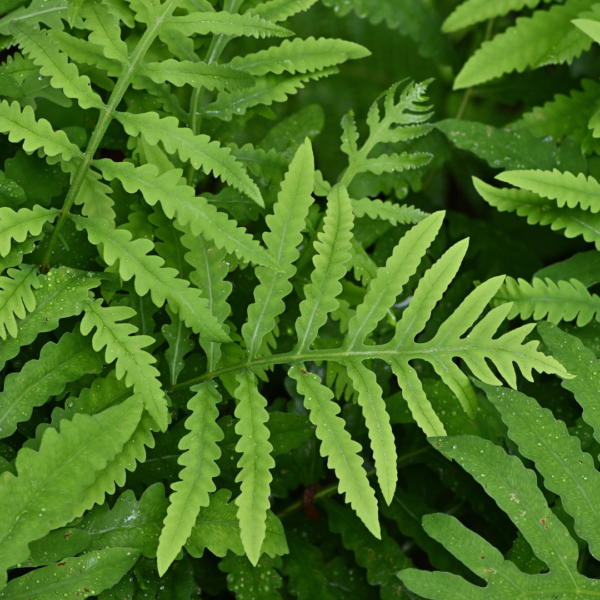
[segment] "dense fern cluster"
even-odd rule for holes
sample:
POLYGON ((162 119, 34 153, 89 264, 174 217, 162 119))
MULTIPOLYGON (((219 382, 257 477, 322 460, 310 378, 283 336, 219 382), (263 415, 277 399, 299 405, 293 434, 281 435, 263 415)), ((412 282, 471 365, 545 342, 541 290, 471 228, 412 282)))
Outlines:
POLYGON ((598 410, 600 196, 598 51, 600 12, 593 2, 567 0, 562 3, 392 0, 0 0, 0 368, 0 598, 98 597, 102 600, 154 598, 322 599, 580 598, 594 595, 600 572, 596 492, 600 446, 598 410))

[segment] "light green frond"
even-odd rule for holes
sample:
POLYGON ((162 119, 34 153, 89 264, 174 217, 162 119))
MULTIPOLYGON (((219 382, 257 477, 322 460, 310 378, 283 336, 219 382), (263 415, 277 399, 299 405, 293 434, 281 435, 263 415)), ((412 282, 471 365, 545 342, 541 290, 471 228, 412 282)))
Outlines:
POLYGON ((355 359, 342 364, 347 367, 354 388, 358 393, 358 403, 360 404, 369 434, 379 485, 386 502, 390 504, 393 498, 398 478, 397 465, 397 455, 394 436, 383 396, 383 392, 377 381, 375 373, 369 369, 359 360, 355 359))
POLYGON ((36 120, 33 109, 27 105, 22 111, 19 104, 15 100, 11 105, 5 99, 0 104, 0 133, 7 133, 9 141, 13 143, 23 142, 23 149, 30 154, 41 148, 47 156, 60 156, 64 161, 69 161, 74 157, 80 157, 81 153, 78 147, 70 141, 63 130, 55 131, 46 119, 36 120))
POLYGON ((140 420, 142 405, 139 400, 131 399, 94 417, 83 415, 75 415, 72 421, 63 420, 60 433, 50 427, 44 434, 39 452, 25 448, 20 451, 16 460, 19 477, 4 472, 0 498, 3 508, 0 514, 0 587, 6 583, 6 569, 17 563, 24 563, 29 555, 28 543, 46 535, 57 522, 69 522, 73 517, 73 505, 81 501, 86 487, 93 483, 97 472, 120 451, 140 420))
POLYGON ((172 16, 163 20, 164 26, 176 28, 180 35, 189 36, 193 34, 206 35, 249 36, 257 38, 280 37, 286 37, 292 35, 291 31, 262 18, 258 15, 252 15, 248 13, 241 15, 222 12, 196 12, 183 16, 172 16))
POLYGON ((101 372, 102 360, 93 350, 89 341, 82 337, 77 328, 74 333, 65 333, 56 344, 51 342, 46 344, 42 349, 39 360, 33 360, 26 363, 20 372, 10 374, 5 378, 3 390, 0 394, 0 438, 9 437, 16 429, 17 423, 29 420, 34 408, 42 405, 51 397, 61 394, 67 383, 77 380, 88 373, 101 372))
POLYGON ((95 219, 104 219, 111 227, 115 227, 115 222, 116 214, 114 208, 114 202, 111 198, 112 190, 109 186, 102 182, 100 174, 90 169, 87 173, 74 203, 82 206, 81 212, 84 216, 95 219))
POLYGON ((305 39, 284 40, 280 46, 274 46, 256 53, 235 57, 230 64, 234 68, 242 70, 254 76, 261 76, 270 73, 280 74, 286 72, 291 74, 313 72, 343 63, 348 60, 359 59, 370 55, 369 51, 357 44, 339 39, 309 37, 305 39))
POLYGON ((177 462, 184 467, 179 474, 180 481, 172 484, 173 491, 161 534, 157 552, 158 572, 162 576, 181 550, 189 537, 201 507, 209 506, 209 493, 215 490, 214 478, 220 473, 215 461, 220 457, 221 453, 217 443, 223 439, 223 432, 216 422, 219 415, 217 404, 221 399, 214 382, 205 382, 194 388, 196 393, 188 403, 188 409, 192 412, 184 424, 190 433, 184 436, 179 443, 179 448, 184 451, 177 462))
POLYGON ((338 492, 346 495, 346 499, 369 530, 375 537, 380 538, 380 528, 378 518, 378 507, 374 492, 370 486, 366 473, 362 465, 363 460, 358 454, 362 447, 351 438, 344 426, 344 420, 337 416, 341 409, 339 405, 333 401, 333 394, 329 388, 325 387, 317 376, 307 372, 303 364, 298 363, 289 368, 289 376, 297 382, 299 394, 304 395, 304 405, 309 411, 309 418, 316 427, 316 435, 321 441, 320 455, 328 458, 328 466, 334 470, 339 480, 338 492))
POLYGON ((284 298, 292 291, 292 284, 288 281, 297 271, 293 264, 299 256, 298 246, 302 240, 302 234, 309 208, 314 201, 312 195, 314 176, 314 158, 311 144, 308 139, 298 149, 283 182, 271 215, 266 217, 266 222, 270 230, 262 235, 269 252, 277 262, 280 270, 276 271, 267 267, 256 268, 256 275, 260 283, 254 290, 254 302, 248 308, 248 320, 242 327, 242 335, 246 343, 246 348, 250 356, 254 357, 260 349, 264 338, 275 326, 275 318, 285 310, 284 298))
POLYGON ((167 59, 163 61, 146 63, 137 70, 138 75, 149 77, 153 81, 157 83, 169 82, 179 87, 190 85, 194 87, 204 87, 209 90, 235 90, 249 87, 253 85, 254 79, 250 74, 227 65, 209 64, 202 62, 193 62, 186 60, 167 59))
POLYGON ((554 200, 560 209, 566 205, 570 208, 580 207, 593 213, 600 212, 600 185, 591 175, 586 179, 584 174, 580 173, 576 176, 568 171, 563 173, 555 169, 551 172, 538 170, 532 171, 508 171, 497 175, 496 179, 536 194, 542 197, 554 200))
POLYGON ((242 544, 250 562, 255 566, 260 556, 266 533, 266 525, 267 511, 270 506, 270 484, 273 479, 270 470, 276 465, 271 455, 273 448, 269 441, 270 433, 266 425, 269 415, 266 409, 267 401, 258 390, 258 381, 255 375, 249 370, 243 369, 235 378, 239 384, 234 393, 239 402, 234 413, 239 420, 235 429, 240 438, 235 450, 242 455, 237 465, 240 470, 235 482, 240 482, 241 493, 234 502, 238 507, 237 517, 239 521, 242 544))
POLYGON ((594 319, 600 321, 600 298, 595 294, 591 294, 581 282, 575 279, 564 281, 555 282, 548 278, 544 279, 534 278, 531 284, 522 279, 516 280, 508 276, 505 282, 491 302, 493 306, 500 306, 507 303, 511 303, 512 307, 508 315, 509 320, 518 316, 523 320, 531 318, 535 320, 547 319, 551 323, 558 324, 561 320, 570 321, 577 319, 577 326, 582 327, 594 319))
POLYGON ((269 0, 253 8, 250 12, 272 22, 277 22, 284 21, 296 14, 307 10, 318 0, 269 0))
MULTIPOLYGON (((202 292, 208 300, 208 308, 218 322, 224 323, 231 311, 231 306, 226 302, 233 289, 232 283, 224 280, 229 272, 226 249, 219 249, 209 242, 202 236, 194 235, 187 230, 182 239, 182 243, 190 251, 185 255, 185 259, 194 269, 190 275, 190 279, 202 292)), ((209 367, 214 369, 221 357, 221 349, 219 343, 200 341, 206 353, 209 367)))
POLYGON ((441 226, 444 216, 444 212, 438 212, 428 217, 415 226, 406 234, 395 248, 392 255, 383 267, 378 270, 376 278, 372 281, 363 302, 358 306, 356 314, 350 321, 348 332, 344 342, 344 349, 351 350, 356 346, 363 343, 368 334, 372 332, 401 292, 403 287, 416 270, 423 256, 436 236, 441 226))
POLYGON ((172 170, 159 177, 157 168, 151 164, 136 168, 130 163, 117 163, 103 158, 95 163, 109 181, 117 177, 129 193, 141 191, 146 201, 153 207, 159 200, 165 213, 171 219, 175 214, 179 225, 190 228, 194 235, 203 235, 208 239, 213 240, 217 246, 237 255, 241 259, 277 268, 277 263, 257 241, 233 220, 228 218, 226 213, 220 212, 203 197, 196 197, 193 188, 178 184, 181 178, 181 170, 172 170))
MULTIPOLYGON (((519 11, 525 8, 534 9, 540 4, 541 0, 502 0, 492 3, 490 3, 485 0, 466 0, 457 6, 444 22, 442 30, 447 33, 454 32, 478 23, 499 17, 504 16, 513 11, 519 11)), ((552 0, 543 0, 548 3, 552 0)))
POLYGON ((261 206, 265 206, 259 189, 246 172, 242 164, 236 161, 229 148, 221 147, 218 141, 211 141, 208 135, 194 135, 190 128, 178 128, 178 120, 174 117, 161 118, 155 113, 134 114, 130 113, 119 113, 115 116, 123 126, 129 135, 136 136, 142 134, 150 144, 163 143, 167 152, 173 154, 177 153, 184 162, 189 160, 195 169, 201 168, 208 174, 213 174, 250 197, 261 206))
POLYGON ((104 56, 110 60, 114 60, 125 67, 129 65, 129 54, 126 43, 121 39, 121 30, 119 25, 119 21, 111 12, 105 4, 92 2, 85 3, 82 13, 84 20, 84 27, 90 31, 88 38, 90 43, 94 44, 102 48, 104 56))
POLYGON ((43 234, 37 236, 29 237, 23 242, 12 243, 10 252, 4 257, 0 257, 0 273, 4 273, 7 269, 18 266, 23 263, 24 258, 32 252, 36 248, 36 244, 41 238, 43 234))
POLYGON ((32 343, 40 333, 48 332, 57 328, 60 319, 78 315, 83 311, 85 301, 89 294, 89 290, 100 285, 100 280, 91 273, 63 267, 50 270, 47 275, 39 275, 38 279, 39 287, 34 290, 35 302, 35 309, 18 321, 18 332, 15 338, 9 337, 4 340, 0 340, 0 365, 3 369, 7 361, 17 356, 21 347, 32 343))
POLYGON ((18 242, 24 242, 28 235, 36 236, 40 234, 45 223, 54 221, 59 212, 57 209, 46 209, 36 204, 32 210, 25 208, 15 211, 7 207, 0 207, 0 256, 5 257, 10 252, 12 239, 18 242))
POLYGON ((105 360, 109 364, 116 360, 116 375, 119 380, 125 375, 125 384, 143 397, 145 408, 160 428, 165 432, 168 422, 168 412, 166 399, 158 378, 159 372, 152 364, 157 360, 143 349, 155 341, 150 336, 135 336, 136 327, 130 324, 118 322, 131 318, 136 311, 127 307, 112 307, 102 306, 102 300, 85 299, 85 314, 81 324, 81 333, 86 336, 96 327, 92 342, 94 350, 98 352, 106 347, 105 360))
POLYGON ((480 384, 489 399, 499 411, 508 428, 510 438, 517 444, 522 455, 535 463, 536 469, 542 476, 547 489, 560 496, 566 512, 574 517, 574 528, 578 535, 589 543, 590 554, 595 557, 600 556, 600 511, 596 499, 600 493, 600 475, 590 454, 582 452, 580 440, 575 436, 570 435, 564 422, 556 419, 551 411, 541 407, 536 400, 516 391, 480 384))
POLYGON ((550 225, 552 230, 559 231, 564 229, 563 235, 568 238, 572 238, 582 235, 585 241, 595 243, 597 248, 600 249, 600 214, 594 214, 578 207, 571 209, 567 207, 560 208, 552 201, 542 198, 538 195, 524 190, 504 188, 499 189, 489 185, 474 177, 474 184, 476 189, 486 202, 495 207, 501 212, 515 212, 520 216, 527 217, 528 224, 550 225))
POLYGON ((34 0, 27 6, 23 5, 2 18, 2 23, 0 26, 0 34, 5 35, 10 34, 12 23, 24 23, 30 25, 34 25, 43 23, 56 30, 62 30, 64 27, 63 20, 67 21, 67 4, 66 0, 34 0))
POLYGON ((352 209, 356 218, 361 218, 367 216, 372 219, 379 219, 389 221, 392 225, 403 224, 416 224, 429 215, 419 209, 412 206, 395 204, 389 201, 382 201, 378 199, 363 198, 359 200, 352 199, 352 209))
POLYGON ((7 272, 8 277, 4 276, 0 277, 0 337, 6 340, 7 334, 15 338, 18 334, 17 319, 23 319, 27 313, 35 309, 36 304, 33 290, 39 287, 37 268, 25 264, 22 269, 11 269, 7 272))
POLYGON ((290 77, 282 76, 266 76, 257 78, 256 83, 253 87, 231 92, 221 92, 215 101, 203 108, 202 114, 209 118, 217 118, 229 121, 235 116, 243 116, 248 109, 261 105, 269 106, 274 102, 285 102, 289 96, 297 93, 299 89, 303 89, 305 84, 310 81, 314 81, 339 73, 337 67, 330 67, 313 73, 299 74, 290 77))
POLYGON ((34 63, 40 67, 40 74, 50 77, 52 87, 63 90, 64 94, 69 98, 76 99, 81 107, 85 109, 93 108, 100 109, 104 108, 104 103, 98 94, 92 90, 89 78, 85 76, 80 76, 76 65, 70 62, 67 55, 61 52, 49 34, 24 24, 13 24, 11 28, 17 42, 22 50, 32 58, 34 63))
POLYGON ((316 254, 313 260, 315 267, 311 275, 311 283, 306 285, 304 289, 305 298, 300 304, 300 316, 296 322, 296 331, 298 339, 297 350, 300 353, 308 349, 315 340, 321 327, 326 323, 329 313, 333 312, 340 306, 337 297, 342 291, 341 280, 347 272, 346 263, 352 258, 350 253, 353 222, 353 217, 350 199, 344 185, 338 185, 333 188, 329 195, 323 230, 318 236, 318 240, 315 244, 316 254))
MULTIPOLYGON (((102 46, 97 45, 85 40, 74 36, 63 31, 52 30, 50 34, 62 52, 66 54, 73 60, 80 64, 91 65, 107 72, 106 74, 111 77, 118 77, 122 70, 122 65, 118 61, 109 59, 105 56, 102 46)), ((136 81, 134 76, 134 86, 136 81)))
POLYGON ((454 83, 454 89, 461 89, 480 84, 513 71, 522 72, 529 67, 535 68, 549 64, 569 63, 591 47, 591 39, 573 25, 572 21, 581 13, 590 9, 595 4, 594 0, 568 0, 563 4, 555 5, 546 11, 536 10, 532 17, 522 17, 517 20, 517 24, 483 44, 479 50, 471 57, 457 76, 454 83))
POLYGON ((356 165, 354 172, 357 174, 364 172, 370 172, 376 175, 387 173, 399 172, 416 169, 423 167, 430 163, 433 158, 432 154, 423 152, 415 153, 402 152, 401 154, 383 154, 375 158, 366 158, 356 165))
POLYGON ((176 270, 163 267, 164 259, 148 254, 154 247, 153 243, 146 239, 133 240, 130 232, 124 229, 112 229, 105 220, 84 218, 72 216, 78 229, 87 231, 89 242, 95 245, 101 245, 102 256, 109 266, 118 262, 119 273, 126 282, 135 276, 135 290, 141 297, 150 291, 152 300, 156 306, 162 306, 166 300, 173 311, 178 313, 182 319, 188 326, 207 340, 225 343, 229 339, 221 327, 206 309, 206 300, 201 297, 199 290, 190 286, 186 280, 178 278, 176 270))

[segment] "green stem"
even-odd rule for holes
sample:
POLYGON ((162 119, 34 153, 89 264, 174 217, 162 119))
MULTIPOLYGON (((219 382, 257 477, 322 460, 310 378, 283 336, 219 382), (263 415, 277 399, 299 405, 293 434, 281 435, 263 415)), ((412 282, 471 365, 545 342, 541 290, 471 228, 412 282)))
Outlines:
POLYGON ((59 218, 48 243, 41 267, 41 272, 48 272, 51 256, 61 230, 72 206, 77 197, 86 178, 95 154, 97 151, 116 110, 132 80, 139 65, 156 37, 164 19, 171 15, 181 0, 167 0, 162 13, 153 25, 146 30, 139 42, 129 62, 125 67, 118 79, 105 108, 101 111, 99 120, 90 139, 84 156, 76 171, 61 210, 59 218))
MULTIPOLYGON (((313 500, 316 501, 322 498, 335 494, 338 490, 339 482, 335 482, 317 492, 314 496, 313 500)), ((283 518, 290 514, 302 509, 304 506, 303 500, 298 500, 277 514, 278 518, 283 518)), ((430 450, 431 446, 428 445, 421 448, 398 457, 397 463, 400 464, 409 460, 414 457, 424 453, 430 450)), ((374 469, 367 472, 367 477, 371 477, 376 474, 376 470, 374 469)))

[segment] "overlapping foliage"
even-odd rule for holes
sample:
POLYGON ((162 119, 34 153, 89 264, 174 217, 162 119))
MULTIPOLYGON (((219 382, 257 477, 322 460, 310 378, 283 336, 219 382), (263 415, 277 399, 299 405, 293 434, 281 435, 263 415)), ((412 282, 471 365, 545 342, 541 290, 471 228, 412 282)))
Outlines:
POLYGON ((0 597, 161 598, 415 598, 538 597, 540 593, 576 598, 593 590, 598 580, 598 524, 594 500, 600 442, 596 412, 600 263, 600 195, 597 135, 600 94, 594 63, 600 37, 600 12, 592 2, 425 2, 421 0, 163 0, 0 0, 0 282, 0 597))

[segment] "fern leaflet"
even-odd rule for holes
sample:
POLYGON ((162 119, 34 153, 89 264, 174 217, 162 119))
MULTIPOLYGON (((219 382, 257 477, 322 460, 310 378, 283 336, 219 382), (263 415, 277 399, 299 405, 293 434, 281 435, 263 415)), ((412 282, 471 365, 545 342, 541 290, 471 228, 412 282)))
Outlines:
POLYGON ((241 539, 246 554, 251 563, 256 566, 265 540, 267 511, 270 506, 269 496, 272 477, 270 470, 276 465, 271 455, 273 447, 269 441, 270 432, 265 424, 269 417, 266 409, 267 401, 258 390, 258 382, 253 372, 243 369, 236 377, 238 384, 234 394, 239 401, 234 415, 239 419, 235 431, 241 437, 235 450, 242 454, 237 466, 240 470, 236 482, 240 482, 241 492, 235 502, 238 507, 237 517, 240 524, 241 539))
POLYGON ((23 269, 10 269, 7 276, 0 277, 0 337, 6 340, 7 334, 17 338, 18 332, 16 317, 20 319, 24 318, 27 313, 35 309, 35 297, 32 290, 40 286, 37 277, 37 269, 26 264, 23 269))
POLYGON ((382 201, 378 199, 363 198, 359 200, 352 200, 352 209, 357 219, 366 216, 372 219, 379 219, 389 221, 392 225, 403 224, 414 224, 419 222, 425 218, 428 214, 421 210, 411 206, 395 204, 389 201, 382 201))
POLYGON ((223 432, 216 423, 219 412, 216 405, 221 399, 214 382, 204 382, 194 389, 196 393, 188 404, 188 408, 192 413, 184 425, 191 432, 182 438, 179 446, 184 452, 177 462, 184 467, 180 473, 180 480, 173 485, 173 493, 170 497, 170 503, 161 534, 157 554, 159 574, 162 576, 185 544, 190 535, 201 507, 209 505, 209 493, 216 489, 212 479, 220 473, 215 461, 222 454, 216 443, 223 439, 223 432))
POLYGON ((269 0, 251 9, 251 13, 258 15, 264 19, 274 22, 284 21, 295 14, 306 10, 314 4, 317 0, 269 0))

